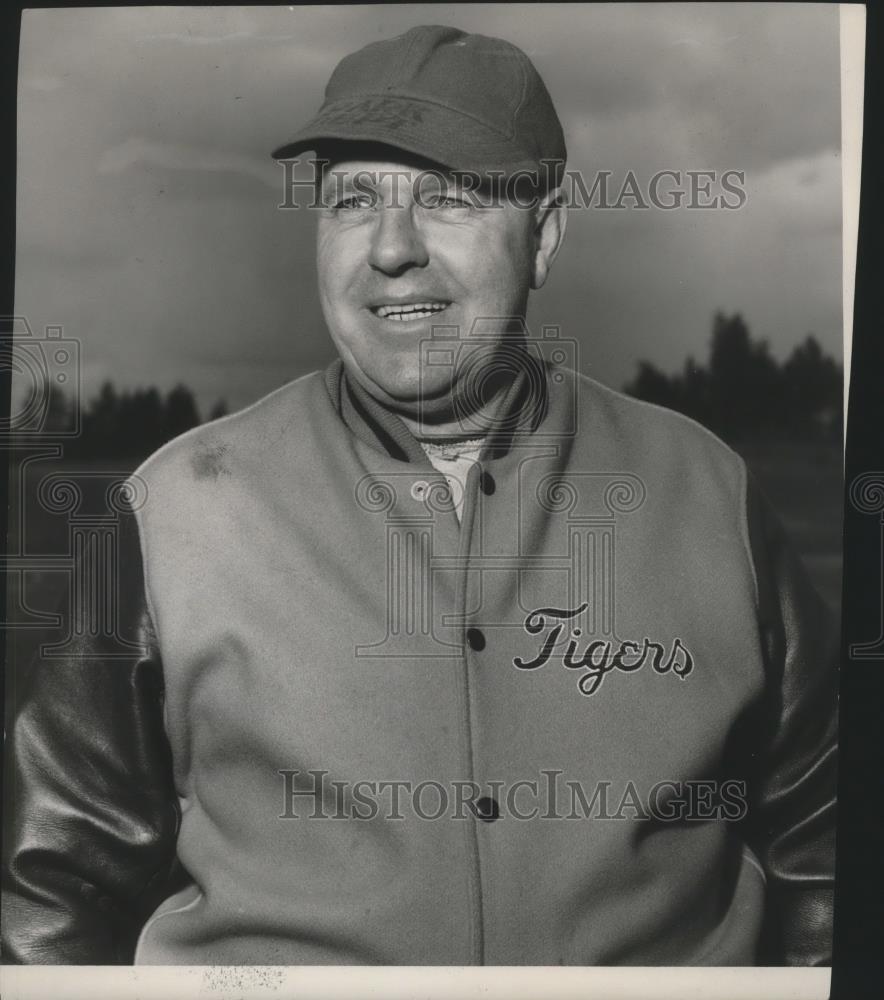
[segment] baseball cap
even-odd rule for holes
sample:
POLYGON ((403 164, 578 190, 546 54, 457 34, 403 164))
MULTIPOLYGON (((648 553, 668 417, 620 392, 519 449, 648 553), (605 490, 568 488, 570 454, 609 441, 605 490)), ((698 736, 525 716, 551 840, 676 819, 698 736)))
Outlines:
POLYGON ((371 43, 342 59, 329 80, 320 112, 289 141, 272 152, 275 159, 288 159, 305 150, 317 150, 330 139, 382 143, 415 154, 453 170, 478 172, 503 171, 505 177, 521 171, 535 171, 557 183, 564 169, 566 149, 562 128, 551 98, 536 68, 520 48, 504 40, 438 25, 422 25, 393 38, 371 43))

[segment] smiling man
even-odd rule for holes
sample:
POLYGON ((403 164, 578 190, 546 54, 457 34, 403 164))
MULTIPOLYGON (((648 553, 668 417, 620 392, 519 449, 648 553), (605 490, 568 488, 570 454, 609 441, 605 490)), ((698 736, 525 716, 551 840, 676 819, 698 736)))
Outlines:
POLYGON ((115 522, 122 575, 111 632, 91 630, 85 613, 70 658, 35 661, 20 692, 11 755, 16 808, 5 844, 3 936, 8 959, 31 962, 202 964, 638 964, 825 964, 831 959, 837 646, 825 612, 737 455, 693 421, 617 394, 569 369, 568 341, 549 329, 538 339, 524 324, 529 292, 543 284, 563 241, 566 214, 558 195, 566 148, 552 100, 528 57, 508 42, 428 25, 350 54, 334 71, 319 115, 275 155, 286 159, 312 149, 322 166, 316 262, 323 312, 339 356, 328 369, 288 383, 245 410, 191 431, 157 451, 130 479, 130 505, 115 522))
MULTIPOLYGON (((543 285, 564 235, 566 215, 555 190, 521 201, 487 182, 467 189, 437 163, 375 143, 327 142, 322 146, 326 169, 322 185, 317 256, 320 298, 331 335, 348 372, 375 398, 401 417, 411 430, 455 433, 462 429, 461 418, 470 401, 461 383, 462 367, 428 366, 421 346, 437 328, 457 330, 464 339, 480 330, 488 376, 495 374, 493 347, 497 337, 518 343, 526 310, 529 290, 543 285), (396 162, 379 158, 396 154, 396 162)), ((488 388, 474 419, 490 416, 499 400, 488 388)), ((506 381, 492 379, 493 388, 502 392, 506 381)))

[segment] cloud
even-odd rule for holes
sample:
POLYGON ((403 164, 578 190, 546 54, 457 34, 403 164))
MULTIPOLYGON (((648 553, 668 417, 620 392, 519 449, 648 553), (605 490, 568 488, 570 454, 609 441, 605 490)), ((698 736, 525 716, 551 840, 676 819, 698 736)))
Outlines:
POLYGON ((45 93, 50 93, 58 90, 64 86, 64 81, 58 77, 41 74, 32 74, 23 75, 21 81, 23 87, 30 88, 37 91, 45 93))
POLYGON ((99 174, 118 174, 137 166, 150 166, 176 171, 192 171, 200 173, 229 173, 253 178, 276 191, 280 189, 277 173, 266 160, 229 151, 176 143, 154 141, 141 137, 132 137, 102 152, 97 167, 99 174))

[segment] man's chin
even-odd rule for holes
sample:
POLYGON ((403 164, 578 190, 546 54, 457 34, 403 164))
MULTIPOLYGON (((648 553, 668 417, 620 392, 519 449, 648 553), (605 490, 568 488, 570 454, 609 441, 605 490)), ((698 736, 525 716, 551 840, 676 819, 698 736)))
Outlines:
POLYGON ((404 373, 400 375, 388 372, 367 373, 361 371, 352 372, 366 391, 385 406, 398 412, 416 413, 425 407, 432 411, 450 404, 452 384, 450 379, 428 379, 414 373, 404 373))

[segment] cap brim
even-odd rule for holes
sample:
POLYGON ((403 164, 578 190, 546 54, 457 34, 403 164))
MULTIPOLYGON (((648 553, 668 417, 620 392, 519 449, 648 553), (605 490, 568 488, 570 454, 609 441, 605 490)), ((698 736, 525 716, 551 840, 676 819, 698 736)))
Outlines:
POLYGON ((527 151, 516 146, 504 136, 471 117, 431 102, 383 94, 325 105, 313 120, 300 130, 294 137, 271 154, 276 159, 289 159, 304 151, 315 150, 327 141, 377 142, 420 156, 453 170, 486 172, 492 170, 501 170, 508 174, 516 171, 537 169, 538 163, 527 151))

